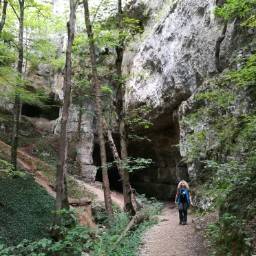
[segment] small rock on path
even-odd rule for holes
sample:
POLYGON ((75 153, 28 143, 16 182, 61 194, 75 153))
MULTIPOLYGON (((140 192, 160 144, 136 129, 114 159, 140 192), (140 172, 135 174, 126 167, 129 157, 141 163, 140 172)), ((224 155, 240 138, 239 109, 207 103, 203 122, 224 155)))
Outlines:
POLYGON ((179 219, 178 212, 177 208, 173 205, 167 205, 163 210, 160 218, 160 222, 154 226, 146 232, 143 238, 142 245, 139 251, 138 256, 207 256, 206 250, 204 249, 202 237, 196 233, 195 229, 192 223, 192 219, 190 215, 188 217, 188 225, 179 225, 179 219))

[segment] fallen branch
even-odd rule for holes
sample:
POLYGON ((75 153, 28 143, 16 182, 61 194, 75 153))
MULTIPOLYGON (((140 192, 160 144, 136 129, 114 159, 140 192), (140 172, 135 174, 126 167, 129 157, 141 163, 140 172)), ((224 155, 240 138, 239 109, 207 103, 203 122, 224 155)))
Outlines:
POLYGON ((146 211, 138 211, 134 217, 133 215, 133 217, 126 227, 125 229, 114 244, 112 249, 113 251, 120 242, 134 226, 138 225, 144 221, 148 219, 148 215, 144 212, 146 211))
POLYGON ((68 200, 70 205, 74 207, 83 206, 87 206, 91 205, 92 201, 90 199, 86 198, 77 199, 73 198, 69 198, 68 200))

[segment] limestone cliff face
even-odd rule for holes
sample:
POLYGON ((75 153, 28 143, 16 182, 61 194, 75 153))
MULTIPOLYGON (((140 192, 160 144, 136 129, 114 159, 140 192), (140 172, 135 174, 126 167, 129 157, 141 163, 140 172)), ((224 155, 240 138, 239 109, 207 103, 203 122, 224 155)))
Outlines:
MULTIPOLYGON (((127 87, 126 101, 128 105, 136 105, 140 103, 149 103, 155 108, 175 108, 195 90, 202 82, 205 77, 210 75, 216 73, 215 56, 216 41, 222 32, 223 24, 218 21, 214 16, 215 0, 181 0, 161 3, 164 10, 158 10, 158 14, 154 24, 150 23, 150 28, 146 27, 146 31, 141 36, 140 42, 136 42, 135 47, 125 56, 131 56, 132 51, 133 58, 128 57, 125 64, 129 67, 127 71, 130 77, 127 87)), ((221 48, 227 59, 233 46, 232 36, 234 31, 233 24, 230 24, 224 41, 221 48)), ((149 10, 152 13, 156 10, 149 10)), ((152 0, 147 2, 157 2, 152 0)), ((153 5, 149 3, 148 6, 153 5)))
MULTIPOLYGON (((124 60, 124 68, 129 78, 126 86, 126 105, 128 110, 143 105, 148 105, 152 109, 150 117, 155 127, 145 132, 151 140, 151 144, 146 149, 155 161, 156 165, 151 171, 133 175, 133 179, 138 188, 145 187, 146 192, 159 195, 163 198, 167 198, 175 192, 176 180, 187 176, 187 168, 182 162, 179 148, 174 145, 179 145, 180 135, 186 136, 186 132, 179 125, 178 110, 182 102, 186 101, 203 82, 207 78, 217 73, 216 60, 216 43, 223 30, 223 24, 214 16, 215 0, 194 0, 162 1, 147 0, 143 1, 136 1, 130 8, 137 8, 143 4, 148 8, 140 15, 146 15, 150 17, 143 34, 132 44, 127 49, 124 60)), ((236 25, 229 23, 225 36, 220 46, 220 62, 224 69, 233 51, 239 44, 239 37, 236 32, 236 25)), ((132 143, 131 150, 145 146, 132 143)))

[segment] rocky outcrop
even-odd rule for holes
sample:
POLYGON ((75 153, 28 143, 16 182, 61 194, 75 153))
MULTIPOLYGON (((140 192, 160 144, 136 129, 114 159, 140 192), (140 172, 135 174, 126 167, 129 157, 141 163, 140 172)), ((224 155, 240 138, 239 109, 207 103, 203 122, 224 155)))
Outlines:
POLYGON ((134 6, 138 6, 142 2, 149 8, 143 12, 151 16, 143 34, 140 35, 136 42, 131 44, 126 51, 124 61, 124 68, 129 78, 126 85, 126 106, 128 110, 144 105, 149 106, 152 110, 148 117, 154 124, 153 130, 144 133, 152 140, 151 147, 151 155, 157 164, 150 174, 145 172, 135 175, 136 179, 149 191, 155 190, 155 195, 166 194, 165 199, 175 192, 176 180, 187 175, 186 166, 182 162, 179 147, 180 133, 184 133, 179 127, 179 118, 175 118, 181 103, 187 100, 205 79, 212 76, 218 72, 216 65, 216 51, 221 53, 218 57, 223 69, 228 62, 229 58, 233 51, 240 42, 236 30, 235 23, 228 24, 223 41, 218 45, 221 49, 216 49, 217 42, 222 34, 224 25, 214 16, 215 0, 198 0, 164 1, 144 0, 146 1, 135 1, 134 6), (172 161, 176 164, 168 164, 172 161))
MULTIPOLYGON (((163 4, 163 8, 167 8, 168 12, 161 15, 161 11, 159 11, 159 21, 152 27, 144 29, 146 30, 141 36, 141 43, 126 53, 126 57, 125 64, 128 68, 127 72, 130 78, 127 84, 127 89, 126 100, 128 107, 142 103, 147 103, 151 105, 155 108, 175 108, 195 90, 202 82, 204 78, 217 72, 215 64, 215 48, 217 39, 221 35, 223 25, 215 18, 214 14, 215 0, 196 0, 198 1, 185 0, 181 1, 173 1, 168 4, 163 4), (152 34, 147 34, 149 30, 152 34)), ((221 46, 222 53, 226 54, 222 56, 224 63, 233 47, 232 37, 234 30, 233 24, 229 24, 225 39, 221 46)))

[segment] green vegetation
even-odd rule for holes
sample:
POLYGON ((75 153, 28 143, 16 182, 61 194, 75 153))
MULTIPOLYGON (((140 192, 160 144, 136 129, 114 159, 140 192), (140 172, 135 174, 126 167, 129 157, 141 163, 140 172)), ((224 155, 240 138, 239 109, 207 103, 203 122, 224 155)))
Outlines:
POLYGON ((56 241, 48 236, 37 241, 33 242, 28 240, 24 240, 16 246, 7 247, 3 244, 0 245, 0 256, 14 256, 18 255, 23 256, 53 256, 57 255, 70 256, 76 256, 81 255, 82 251, 87 251, 91 248, 92 244, 90 238, 92 233, 89 229, 79 226, 76 221, 74 212, 65 210, 62 210, 59 214, 62 218, 62 226, 58 227, 62 235, 62 239, 56 241))
POLYGON ((223 6, 216 8, 216 15, 221 17, 227 21, 239 18, 240 19, 244 21, 244 23, 243 24, 248 26, 251 27, 255 26, 256 18, 256 11, 255 13, 256 1, 254 0, 226 0, 223 6))
MULTIPOLYGON (((195 182, 198 189, 197 195, 208 200, 208 210, 219 209, 220 217, 218 222, 209 226, 208 235, 212 250, 212 255, 251 255, 256 239, 254 231, 255 226, 256 201, 255 197, 256 181, 255 169, 256 163, 256 146, 255 142, 256 130, 256 110, 255 99, 256 69, 255 40, 242 49, 242 55, 233 56, 230 69, 204 84, 195 96, 194 109, 183 119, 182 124, 193 131, 187 136, 185 146, 188 163, 196 163, 199 168, 195 182)), ((234 19, 240 20, 240 26, 255 27, 255 14, 256 1, 227 0, 224 4, 216 9, 216 15, 227 21, 234 19)))
MULTIPOLYGON (((211 80, 203 86, 195 96, 194 110, 183 119, 182 125, 193 130, 186 138, 187 163, 197 163, 200 168, 195 181, 198 187, 198 195, 210 199, 210 209, 214 209, 218 208, 220 212, 220 217, 219 222, 210 226, 208 234, 213 247, 213 255, 250 255, 254 239, 256 239, 252 231, 254 218, 256 211, 256 201, 254 192, 256 188, 255 163, 256 165, 256 146, 255 142, 256 128, 256 112, 254 86, 256 82, 256 75, 255 62, 252 60, 256 57, 252 55, 245 60, 244 57, 236 58, 236 62, 241 64, 241 68, 237 70, 233 69, 222 74, 215 79, 211 80)), ((245 55, 255 47, 255 43, 253 43, 243 50, 245 55)))
POLYGON ((23 239, 36 240, 44 237, 48 237, 48 231, 47 229, 52 221, 52 212, 54 209, 54 201, 52 197, 48 195, 46 191, 34 182, 33 178, 27 174, 25 177, 5 177, 1 176, 0 181, 0 220, 1 218, 0 233, 1 241, 10 245, 20 243, 23 239))
POLYGON ((155 223, 156 223, 156 219, 154 217, 160 212, 162 205, 158 202, 154 200, 148 200, 142 197, 141 199, 145 206, 144 213, 145 211, 145 221, 140 224, 141 225, 136 226, 134 230, 130 231, 121 241, 121 242, 115 245, 115 241, 117 240, 127 225, 130 219, 128 215, 122 212, 115 214, 115 218, 113 223, 110 228, 100 234, 99 239, 95 245, 92 254, 94 256, 121 256, 126 255, 133 256, 137 255, 137 251, 141 241, 142 235, 145 231, 147 229, 155 223))
MULTIPOLYGON (((220 256, 225 255, 250 255, 256 242, 255 230, 256 200, 255 196, 256 186, 256 95, 255 91, 256 77, 256 43, 254 40, 232 58, 229 69, 204 83, 197 91, 191 111, 180 121, 183 128, 189 131, 183 142, 187 157, 186 162, 196 168, 196 177, 192 182, 196 185, 198 197, 205 198, 210 202, 205 208, 212 210, 218 209, 220 217, 218 222, 208 227, 208 237, 212 247, 212 254, 220 256)), ((77 256, 86 251, 93 256, 135 256, 143 232, 154 223, 154 216, 159 213, 160 206, 157 202, 144 200, 145 221, 133 229, 116 246, 115 243, 131 219, 128 214, 115 210, 111 224, 105 212, 96 213, 96 219, 102 228, 96 231, 78 225, 74 211, 62 210, 54 214, 62 218, 62 224, 56 228, 59 236, 51 237, 48 231, 53 221, 54 200, 34 182, 33 178, 19 171, 13 172, 14 165, 0 159, 0 256, 53 256, 58 255, 77 256)), ((92 28, 95 36, 89 41, 81 25, 78 25, 73 47, 73 69, 69 76, 73 73, 72 102, 78 112, 77 131, 69 145, 68 159, 68 172, 72 167, 72 174, 79 173, 74 163, 76 152, 74 145, 87 133, 81 134, 83 122, 82 115, 86 112, 94 116, 94 111, 86 109, 86 102, 95 103, 95 93, 91 85, 94 79, 101 86, 98 97, 102 102, 103 115, 99 117, 105 119, 109 128, 117 131, 118 122, 128 126, 130 130, 127 137, 132 140, 150 140, 144 136, 144 129, 151 129, 153 124, 150 119, 151 107, 145 105, 131 111, 128 117, 120 104, 125 78, 122 77, 122 70, 117 74, 117 62, 122 63, 123 49, 133 38, 135 34, 143 33, 143 20, 138 20, 120 11, 120 17, 111 15, 104 19, 92 19, 92 28), (93 80, 89 62, 89 42, 95 43, 96 52, 94 58, 98 73, 93 80), (121 59, 115 59, 119 52, 121 59), (120 89, 121 95, 117 96, 120 89)), ((18 41, 17 11, 21 1, 8 1, 11 6, 7 12, 7 20, 3 30, 0 34, 0 70, 1 104, 9 103, 13 104, 18 95, 23 103, 45 107, 55 74, 62 75, 65 64, 64 52, 52 37, 65 31, 65 18, 52 15, 52 7, 35 0, 27 0, 24 21, 25 37, 21 40, 24 47, 24 56, 20 57, 24 63, 18 73, 16 69, 20 47, 18 41), (40 76, 39 84, 35 81, 34 76, 40 76)), ((57 149, 58 144, 55 137, 35 129, 31 121, 25 118, 20 118, 17 110, 17 119, 20 124, 19 133, 19 147, 28 146, 34 156, 42 160, 37 169, 48 178, 50 186, 54 187, 56 183, 57 149)), ((228 0, 216 7, 215 14, 226 24, 236 19, 236 24, 240 24, 241 30, 252 30, 256 28, 256 0, 228 0)), ((102 167, 121 164, 125 173, 136 171, 144 168, 152 163, 151 159, 126 157, 121 156, 122 160, 108 163, 102 167)), ((6 110, 1 110, 0 114, 1 128, 0 139, 10 144, 12 135, 12 115, 6 110)), ((94 197, 72 177, 67 175, 68 196, 73 198, 94 197)), ((155 17, 156 21, 170 13, 177 3, 169 0, 155 17)), ((145 71, 135 75, 145 79, 149 76, 145 66, 145 71)), ((122 147, 120 141, 117 148, 122 147)), ((145 20, 148 14, 143 14, 145 20)))
POLYGON ((135 256, 140 242, 142 233, 155 222, 154 216, 159 213, 162 205, 154 201, 149 201, 144 198, 145 208, 145 221, 139 225, 136 229, 128 233, 114 248, 114 243, 119 237, 129 221, 129 217, 126 213, 120 212, 116 212, 110 228, 105 228, 98 231, 79 226, 75 217, 75 212, 71 211, 63 210, 59 213, 62 217, 62 226, 59 227, 63 238, 57 242, 50 238, 44 238, 38 241, 34 242, 26 240, 22 241, 19 245, 15 246, 7 247, 3 245, 0 245, 0 256, 14 256, 18 255, 25 256, 53 256, 57 255, 68 256, 79 256, 83 252, 88 252, 93 256, 122 256, 124 255, 135 256))

